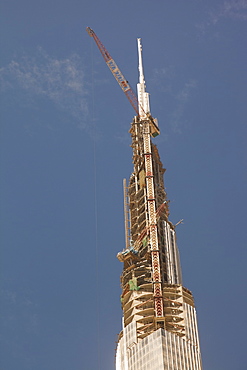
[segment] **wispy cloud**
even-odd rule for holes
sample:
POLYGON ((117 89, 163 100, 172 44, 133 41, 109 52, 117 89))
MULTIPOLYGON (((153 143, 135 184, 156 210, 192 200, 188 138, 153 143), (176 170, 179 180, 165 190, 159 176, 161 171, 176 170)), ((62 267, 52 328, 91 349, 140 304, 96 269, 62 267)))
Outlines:
POLYGON ((2 321, 3 327, 10 325, 11 326, 18 321, 18 317, 21 315, 25 322, 25 330, 29 332, 35 332, 37 328, 38 324, 38 320, 36 311, 37 305, 33 301, 30 296, 30 292, 24 291, 19 292, 13 291, 6 289, 1 289, 0 294, 2 305, 2 314, 0 318, 0 321, 2 321))
POLYGON ((216 7, 209 11, 207 19, 203 22, 196 24, 197 29, 202 33, 200 34, 205 34, 207 30, 210 26, 215 25, 223 19, 227 19, 238 20, 246 21, 247 19, 247 0, 228 0, 223 2, 223 4, 216 8, 216 7))
POLYGON ((234 19, 247 20, 247 0, 227 0, 229 1, 224 1, 223 5, 220 7, 218 11, 212 12, 210 14, 211 23, 215 24, 222 18, 229 18, 234 19))
POLYGON ((182 133, 182 122, 184 122, 184 114, 185 108, 192 94, 192 92, 197 86, 197 81, 193 80, 187 81, 180 91, 176 94, 175 101, 175 107, 174 111, 170 114, 170 124, 174 132, 178 133, 182 133))
POLYGON ((87 99, 88 91, 85 79, 85 75, 82 62, 79 56, 75 54, 65 59, 59 59, 50 56, 40 47, 33 57, 25 55, 20 59, 11 61, 8 65, 0 69, 0 76, 2 91, 20 89, 28 93, 29 96, 37 96, 47 98, 61 110, 65 111, 76 120, 76 124, 82 128, 85 128, 86 117, 88 116, 88 104, 87 99))
POLYGON ((37 305, 31 297, 31 293, 25 290, 15 291, 7 289, 0 289, 1 308, 0 325, 1 325, 0 344, 3 351, 6 350, 13 359, 17 359, 24 363, 27 369, 33 369, 33 367, 35 360, 33 355, 29 349, 27 349, 27 343, 31 340, 33 341, 38 336, 40 327, 38 314, 37 311, 37 305))
POLYGON ((159 68, 155 68, 153 71, 153 75, 150 82, 154 84, 155 86, 159 88, 160 91, 165 92, 171 92, 172 88, 172 84, 171 81, 174 77, 175 75, 174 68, 171 66, 164 66, 166 67, 159 68), (164 79, 167 82, 165 83, 164 84, 164 79))
POLYGON ((183 128, 185 119, 184 116, 185 109, 191 98, 194 90, 197 86, 197 81, 194 79, 190 79, 186 81, 183 85, 177 86, 176 75, 174 68, 171 66, 158 69, 157 68, 153 70, 153 77, 151 81, 160 92, 166 94, 166 104, 163 105, 166 107, 167 121, 173 132, 178 133, 182 133, 182 128, 183 128))

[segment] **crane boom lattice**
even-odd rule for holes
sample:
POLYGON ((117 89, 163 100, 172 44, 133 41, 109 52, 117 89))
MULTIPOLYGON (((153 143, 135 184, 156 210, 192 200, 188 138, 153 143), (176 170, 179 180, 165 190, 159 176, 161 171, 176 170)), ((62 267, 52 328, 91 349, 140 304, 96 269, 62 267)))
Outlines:
POLYGON ((107 50, 94 31, 89 27, 87 27, 87 31, 90 36, 94 39, 103 57, 110 70, 117 81, 119 85, 125 94, 136 113, 138 116, 139 114, 139 106, 137 97, 122 73, 116 63, 107 50))

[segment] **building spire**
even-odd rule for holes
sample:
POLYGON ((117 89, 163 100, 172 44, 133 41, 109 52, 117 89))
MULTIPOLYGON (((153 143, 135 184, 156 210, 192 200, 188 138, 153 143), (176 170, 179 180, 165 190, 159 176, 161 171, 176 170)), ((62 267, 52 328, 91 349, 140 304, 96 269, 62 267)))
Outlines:
POLYGON ((139 37, 137 40, 138 44, 138 48, 139 64, 139 83, 144 83, 145 85, 144 75, 142 59, 142 49, 141 40, 139 37))
POLYGON ((141 119, 145 119, 146 118, 148 113, 150 113, 149 95, 145 90, 146 88, 145 83, 143 66, 142 59, 142 50, 141 39, 139 38, 137 39, 138 47, 139 67, 139 82, 137 85, 138 100, 139 106, 139 114, 141 119))

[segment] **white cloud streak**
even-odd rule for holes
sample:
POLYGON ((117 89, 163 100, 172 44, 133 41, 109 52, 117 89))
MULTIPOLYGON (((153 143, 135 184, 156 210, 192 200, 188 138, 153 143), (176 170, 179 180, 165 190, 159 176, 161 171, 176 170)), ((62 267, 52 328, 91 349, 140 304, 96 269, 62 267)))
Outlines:
POLYGON ((185 108, 191 96, 192 92, 197 86, 197 82, 195 80, 191 80, 187 82, 186 82, 183 88, 177 93, 176 98, 176 105, 175 110, 171 113, 170 118, 170 124, 174 132, 182 134, 182 131, 181 129, 184 113, 185 108))
POLYGON ((154 84, 155 84, 155 86, 159 88, 160 91, 165 92, 171 92, 172 89, 171 84, 172 86, 171 81, 174 77, 175 75, 174 68, 171 66, 165 66, 167 67, 158 68, 160 69, 156 68, 153 71, 153 76, 150 82, 154 84), (164 80, 166 80, 166 83, 164 83, 164 80))
POLYGON ((175 83, 177 79, 174 67, 170 66, 158 69, 157 68, 153 70, 153 77, 151 81, 160 92, 166 94, 166 104, 164 104, 166 111, 167 116, 167 120, 173 132, 181 134, 185 119, 184 114, 186 107, 192 97, 193 91, 197 86, 197 82, 194 78, 187 81, 176 91, 174 86, 178 85, 175 83))
POLYGON ((39 333, 40 325, 37 310, 37 304, 33 302, 30 296, 30 292, 24 291, 25 290, 14 291, 6 289, 0 289, 1 308, 0 325, 1 325, 0 344, 2 349, 7 351, 12 358, 17 359, 23 363, 25 363, 26 369, 32 369, 34 364, 34 357, 30 350, 26 350, 26 343, 31 340, 35 340, 39 333))
POLYGON ((205 34, 207 30, 210 26, 218 24, 221 20, 226 19, 246 21, 247 19, 247 0, 226 0, 228 1, 224 1, 222 5, 217 8, 215 8, 208 12, 208 16, 206 21, 202 22, 203 23, 196 24, 196 28, 200 31, 201 34, 205 34))
POLYGON ((219 12, 214 12, 210 13, 211 23, 215 24, 222 18, 226 18, 243 20, 247 20, 247 0, 227 0, 229 1, 225 1, 218 11, 219 12))
POLYGON ((61 110, 65 111, 76 120, 78 126, 85 128, 86 117, 88 116, 88 105, 86 97, 88 92, 85 81, 85 75, 81 60, 78 55, 75 54, 65 59, 59 59, 51 57, 40 47, 34 57, 24 56, 18 61, 14 60, 4 67, 0 69, 0 76, 2 91, 21 89, 27 92, 31 96, 37 96, 47 98, 61 110))

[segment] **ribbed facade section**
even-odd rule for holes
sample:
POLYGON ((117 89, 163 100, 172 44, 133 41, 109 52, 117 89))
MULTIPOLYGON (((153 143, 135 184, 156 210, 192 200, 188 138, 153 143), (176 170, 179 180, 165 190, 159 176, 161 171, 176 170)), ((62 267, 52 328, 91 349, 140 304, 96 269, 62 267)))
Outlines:
POLYGON ((201 370, 202 368, 197 326, 195 308, 187 306, 185 309, 187 318, 186 335, 182 337, 161 328, 155 331, 143 339, 138 341, 135 328, 135 323, 130 324, 123 329, 123 335, 118 343, 116 359, 116 370, 201 370))
POLYGON ((162 227, 163 225, 164 245, 164 251, 167 276, 166 277, 167 282, 171 284, 182 284, 182 275, 180 261, 179 253, 176 241, 176 234, 174 229, 169 222, 165 221, 163 221, 162 227))

